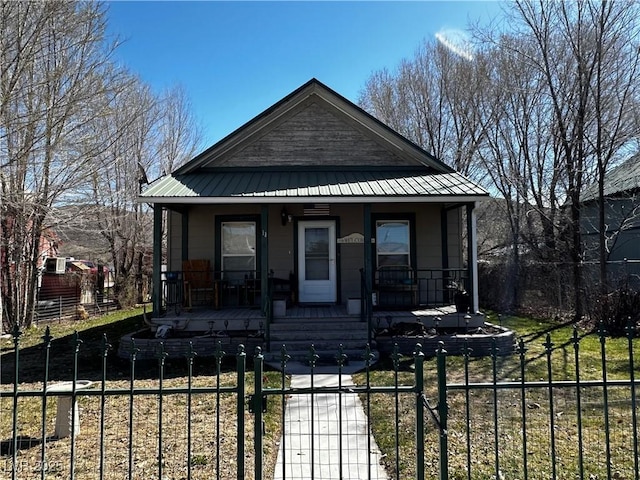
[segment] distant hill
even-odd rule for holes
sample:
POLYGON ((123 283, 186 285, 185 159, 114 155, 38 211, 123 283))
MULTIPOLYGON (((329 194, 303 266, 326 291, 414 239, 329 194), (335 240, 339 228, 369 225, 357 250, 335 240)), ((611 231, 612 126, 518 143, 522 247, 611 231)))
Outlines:
POLYGON ((108 243, 101 234, 95 222, 98 214, 95 207, 70 206, 56 209, 52 216, 53 220, 51 227, 58 239, 58 254, 62 257, 72 257, 78 259, 84 259, 107 264, 111 262, 108 243))

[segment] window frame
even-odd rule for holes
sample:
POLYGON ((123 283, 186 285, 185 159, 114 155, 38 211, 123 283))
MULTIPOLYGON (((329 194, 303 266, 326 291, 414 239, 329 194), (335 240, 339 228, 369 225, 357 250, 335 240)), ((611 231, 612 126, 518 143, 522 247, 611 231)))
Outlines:
POLYGON ((215 268, 221 277, 224 278, 224 261, 225 257, 254 257, 254 267, 253 271, 258 278, 260 274, 261 256, 261 247, 259 233, 261 231, 260 218, 258 215, 220 215, 215 217, 215 268), (239 254, 225 255, 223 252, 224 245, 223 238, 223 225, 232 223, 252 223, 254 226, 254 237, 255 251, 253 255, 245 254, 239 254))
POLYGON ((375 253, 377 266, 404 266, 411 267, 411 252, 412 250, 411 245, 410 232, 411 226, 409 220, 377 220, 375 225, 376 233, 376 246, 375 253), (378 241, 378 236, 379 230, 385 223, 388 224, 394 223, 395 224, 404 224, 406 228, 406 250, 390 252, 381 252, 379 248, 382 243, 378 241), (382 263, 380 259, 385 257, 406 257, 406 263, 382 263))
POLYGON ((402 253, 408 256, 408 263, 406 266, 416 269, 416 256, 415 252, 416 248, 415 213, 377 213, 372 215, 371 222, 371 235, 375 246, 372 250, 372 262, 374 270, 379 269, 378 234, 378 224, 381 222, 407 222, 409 227, 408 238, 408 253, 402 253))

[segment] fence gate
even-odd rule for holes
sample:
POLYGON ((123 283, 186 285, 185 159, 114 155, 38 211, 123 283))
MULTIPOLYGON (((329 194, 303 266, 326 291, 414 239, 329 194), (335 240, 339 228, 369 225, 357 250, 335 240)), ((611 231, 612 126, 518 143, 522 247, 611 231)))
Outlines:
MULTIPOLYGON (((401 384, 399 374, 401 354, 394 353, 395 381, 393 385, 375 385, 371 370, 373 355, 368 348, 361 361, 363 368, 357 386, 349 374, 353 362, 340 351, 331 367, 318 364, 319 357, 311 346, 306 369, 291 377, 287 374, 289 358, 284 347, 280 356, 280 386, 264 386, 264 357, 259 350, 254 359, 254 393, 248 397, 248 409, 254 416, 254 449, 256 456, 254 475, 256 479, 265 478, 265 470, 272 471, 274 480, 315 479, 348 479, 352 478, 378 480, 415 478, 421 480, 425 478, 425 428, 430 428, 438 436, 440 451, 446 452, 447 441, 446 422, 446 399, 439 398, 437 407, 432 406, 424 393, 424 356, 418 344, 413 361, 410 385, 401 384), (265 426, 265 415, 271 408, 278 408, 281 428, 276 464, 266 469, 263 461, 265 426), (386 437, 373 430, 372 417, 382 414, 395 416, 395 429, 386 437), (407 478, 407 472, 402 465, 406 447, 399 444, 402 437, 411 437, 410 454, 414 464, 412 476, 407 478), (385 397, 385 404, 395 405, 394 412, 380 412, 377 400, 385 397), (383 439, 385 448, 390 448, 396 453, 383 456, 376 439, 383 439), (400 432, 401 424, 411 423, 410 432, 400 432), (411 413, 404 412, 399 403, 410 405, 411 413)), ((439 457, 440 479, 448 479, 446 454, 439 457)), ((445 353, 442 348, 438 354, 438 363, 444 367, 445 353)), ((446 396, 446 391, 443 374, 440 389, 446 396)))

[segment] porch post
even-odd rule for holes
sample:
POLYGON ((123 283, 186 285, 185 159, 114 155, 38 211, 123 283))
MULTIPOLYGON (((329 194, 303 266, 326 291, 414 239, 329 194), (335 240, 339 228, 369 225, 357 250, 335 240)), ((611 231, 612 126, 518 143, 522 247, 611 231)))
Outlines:
POLYGON ((162 233, 163 205, 156 203, 153 207, 153 271, 152 275, 153 291, 153 295, 152 299, 153 305, 153 312, 152 316, 159 316, 160 314, 162 305, 161 300, 161 276, 162 254, 162 233))
POLYGON ((478 281, 477 258, 477 237, 476 233, 477 221, 475 207, 477 203, 474 202, 467 204, 467 222, 468 244, 468 259, 469 263, 468 268, 470 283, 469 287, 470 291, 469 293, 472 300, 472 314, 479 311, 478 281))
POLYGON ((181 260, 183 261, 189 259, 189 211, 190 210, 186 209, 181 212, 181 260))
MULTIPOLYGON (((449 209, 444 204, 441 209, 441 236, 442 266, 443 269, 449 269, 449 255, 448 232, 448 215, 449 209)), ((448 276, 448 271, 446 275, 448 276)))
POLYGON ((372 273, 373 269, 372 260, 372 236, 371 213, 371 204, 368 203, 363 205, 364 253, 363 266, 364 264, 364 271, 365 295, 364 302, 368 326, 368 341, 371 342, 372 338, 371 338, 372 303, 372 273))
MULTIPOLYGON (((268 258, 269 254, 268 245, 268 235, 269 205, 264 203, 261 207, 260 250, 260 271, 261 299, 261 311, 264 313, 268 312, 267 308, 268 308, 267 302, 271 300, 268 297, 268 283, 269 263, 268 258)), ((269 328, 268 323, 266 328, 269 328)))

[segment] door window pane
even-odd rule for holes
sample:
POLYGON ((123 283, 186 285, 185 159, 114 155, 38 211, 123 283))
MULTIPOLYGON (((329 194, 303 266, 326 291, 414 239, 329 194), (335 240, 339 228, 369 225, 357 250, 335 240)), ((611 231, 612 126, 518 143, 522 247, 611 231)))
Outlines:
POLYGON ((329 280, 329 228, 307 228, 305 231, 305 266, 306 280, 329 280))

